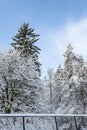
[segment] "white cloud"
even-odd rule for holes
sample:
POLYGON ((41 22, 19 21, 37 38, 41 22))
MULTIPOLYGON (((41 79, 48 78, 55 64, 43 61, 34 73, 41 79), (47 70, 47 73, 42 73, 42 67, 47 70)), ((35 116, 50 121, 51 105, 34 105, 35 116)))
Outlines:
POLYGON ((40 57, 43 67, 42 65, 43 69, 44 74, 45 73, 48 67, 48 66, 55 69, 56 70, 58 66, 58 64, 63 64, 64 59, 63 57, 64 51, 65 51, 68 44, 69 43, 71 43, 74 48, 74 52, 77 54, 82 55, 86 60, 87 58, 87 18, 85 18, 79 21, 70 21, 63 25, 62 24, 59 28, 53 29, 47 29, 43 31, 44 33, 44 35, 42 35, 42 41, 44 41, 44 44, 42 48, 42 53, 40 57))
POLYGON ((51 49, 52 52, 60 57, 64 52, 68 43, 71 43, 74 48, 75 53, 81 55, 83 55, 86 59, 87 57, 87 18, 85 18, 79 21, 68 22, 68 23, 57 29, 52 33, 54 34, 50 34, 49 37, 50 40, 54 47, 52 48, 51 49))

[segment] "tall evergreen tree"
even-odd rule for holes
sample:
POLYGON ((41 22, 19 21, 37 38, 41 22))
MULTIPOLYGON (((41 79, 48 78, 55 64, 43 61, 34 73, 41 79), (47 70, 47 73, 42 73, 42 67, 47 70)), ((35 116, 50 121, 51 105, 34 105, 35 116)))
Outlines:
POLYGON ((38 37, 39 35, 34 33, 34 29, 29 27, 29 24, 25 23, 19 28, 19 29, 17 34, 12 38, 13 40, 13 42, 11 44, 15 49, 16 50, 20 52, 20 55, 26 59, 32 56, 32 58, 34 62, 37 69, 35 70, 39 72, 39 77, 41 74, 40 67, 41 65, 38 61, 38 54, 39 54, 41 49, 34 44, 39 40, 38 37))
POLYGON ((53 95, 53 104, 55 112, 57 108, 58 110, 58 107, 60 107, 61 100, 62 94, 62 88, 61 90, 62 86, 62 83, 64 83, 64 77, 65 79, 64 75, 65 77, 64 72, 64 71, 61 67, 61 65, 59 65, 55 74, 54 75, 54 80, 53 93, 54 97, 53 95))
POLYGON ((73 66, 72 66, 74 54, 73 52, 73 48, 71 44, 70 43, 67 47, 67 49, 64 54, 65 59, 65 63, 64 64, 65 68, 64 68, 67 73, 68 79, 70 79, 70 78, 73 74, 73 66))

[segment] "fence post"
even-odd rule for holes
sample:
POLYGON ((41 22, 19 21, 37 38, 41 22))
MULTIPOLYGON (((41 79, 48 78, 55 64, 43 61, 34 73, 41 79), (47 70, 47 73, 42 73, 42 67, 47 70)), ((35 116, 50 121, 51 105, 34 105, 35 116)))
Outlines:
POLYGON ((56 130, 58 130, 58 123, 55 115, 55 118, 56 130))
POLYGON ((76 122, 76 117, 74 115, 74 119, 76 130, 78 130, 77 121, 76 122))
POLYGON ((23 130, 25 130, 25 120, 23 115, 23 130))

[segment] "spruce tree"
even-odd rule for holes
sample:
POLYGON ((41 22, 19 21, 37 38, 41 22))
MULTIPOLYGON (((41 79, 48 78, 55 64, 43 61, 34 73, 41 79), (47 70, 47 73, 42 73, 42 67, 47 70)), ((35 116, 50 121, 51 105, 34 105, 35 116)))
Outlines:
POLYGON ((39 40, 38 37, 39 35, 34 33, 34 29, 29 27, 29 24, 25 23, 19 28, 19 29, 17 34, 12 38, 13 40, 14 41, 10 44, 14 47, 14 49, 20 52, 20 56, 24 57, 25 59, 29 58, 29 55, 31 58, 31 55, 37 69, 35 70, 39 72, 39 77, 41 74, 40 67, 41 65, 38 61, 38 54, 39 54, 41 49, 34 44, 39 40))
POLYGON ((68 78, 69 80, 70 78, 73 74, 73 66, 72 66, 74 54, 73 52, 73 48, 71 44, 70 43, 67 47, 67 49, 64 54, 65 61, 64 64, 65 68, 64 68, 67 74, 68 78))
POLYGON ((36 53, 37 54, 39 54, 40 48, 38 48, 38 47, 34 45, 39 39, 37 38, 39 35, 34 33, 34 29, 33 28, 29 28, 29 24, 25 23, 19 28, 19 29, 17 34, 12 38, 14 42, 10 44, 15 48, 15 49, 21 52, 21 55, 26 57, 30 55, 32 55, 36 53))

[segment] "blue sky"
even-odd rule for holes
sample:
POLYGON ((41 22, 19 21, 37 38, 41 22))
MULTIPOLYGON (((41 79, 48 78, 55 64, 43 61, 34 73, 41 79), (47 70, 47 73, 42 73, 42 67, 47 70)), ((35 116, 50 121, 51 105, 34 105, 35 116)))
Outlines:
POLYGON ((57 68, 58 64, 63 62, 63 58, 62 55, 66 47, 69 42, 73 44, 75 51, 77 54, 81 54, 85 59, 87 56, 86 52, 87 42, 87 15, 87 0, 38 0, 2 0, 0 4, 0 50, 4 51, 10 48, 10 42, 12 42, 12 37, 16 34, 19 27, 25 22, 29 23, 31 27, 35 28, 36 32, 36 33, 40 34, 40 39, 37 44, 41 49, 40 60, 43 66, 42 65, 42 70, 43 74, 45 73, 48 67, 51 67, 55 69, 57 68))

